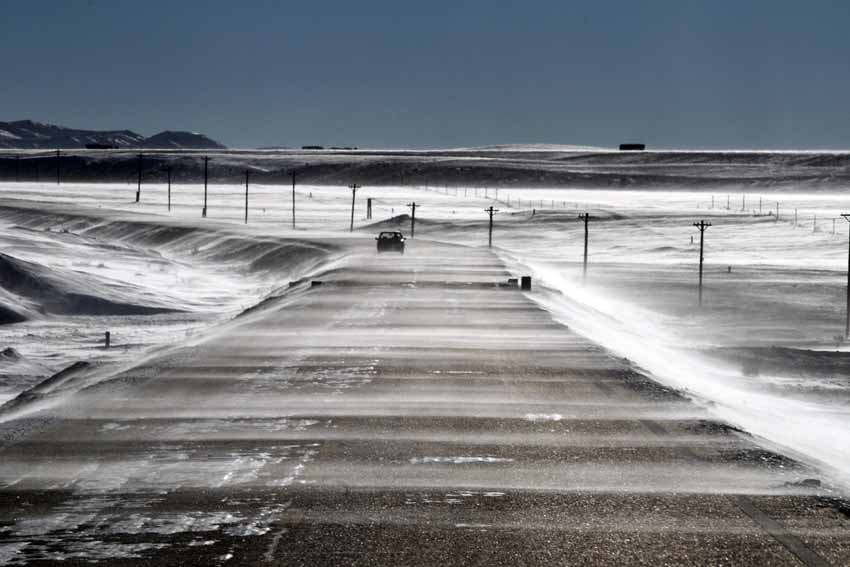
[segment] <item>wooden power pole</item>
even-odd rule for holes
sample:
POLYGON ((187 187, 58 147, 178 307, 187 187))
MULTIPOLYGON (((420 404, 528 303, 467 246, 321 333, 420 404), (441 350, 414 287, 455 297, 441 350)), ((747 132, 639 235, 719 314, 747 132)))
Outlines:
POLYGON ((202 217, 206 219, 207 213, 207 204, 208 182, 208 164, 210 157, 206 156, 202 159, 204 159, 204 205, 202 211, 202 217))
MULTIPOLYGON (((846 301, 845 326, 845 341, 850 337, 850 240, 848 243, 848 265, 847 278, 846 301)), ((850 214, 845 213, 840 215, 850 223, 850 214)), ((850 236, 850 231, 847 232, 850 236)))
POLYGON ((293 229, 295 229, 295 197, 296 179, 297 173, 294 168, 291 172, 292 185, 291 194, 292 205, 291 210, 291 224, 293 229))
POLYGON ((492 248, 493 221, 494 215, 498 210, 491 206, 484 210, 489 214, 489 224, 488 243, 488 247, 492 248))
POLYGON ((590 217, 589 213, 584 213, 579 215, 579 218, 584 220, 584 240, 583 263, 583 277, 586 277, 587 272, 588 254, 588 249, 589 229, 588 224, 590 217))
POLYGON ((250 173, 247 169, 245 172, 245 202, 244 221, 246 225, 248 222, 248 202, 249 196, 248 194, 249 190, 249 177, 250 173))
POLYGON ((137 181, 137 189, 135 201, 136 203, 140 203, 140 197, 142 177, 142 166, 143 154, 139 152, 138 157, 138 161, 137 174, 138 172, 137 181))
POLYGON ((698 228, 700 232, 700 243, 699 266, 699 305, 702 306, 702 302, 703 286, 702 288, 703 276, 704 250, 704 231, 712 225, 702 220, 693 225, 698 228))
POLYGON ((411 238, 414 238, 415 232, 415 212, 418 205, 414 202, 412 202, 406 206, 411 207, 411 232, 410 234, 411 238))
POLYGON ((352 192, 351 216, 350 225, 350 232, 353 232, 354 220, 355 200, 356 192, 361 186, 356 184, 348 185, 352 192))

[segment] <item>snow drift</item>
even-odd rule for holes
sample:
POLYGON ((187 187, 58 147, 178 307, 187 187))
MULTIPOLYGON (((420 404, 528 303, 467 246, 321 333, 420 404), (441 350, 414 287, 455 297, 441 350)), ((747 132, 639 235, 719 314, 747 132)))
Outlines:
POLYGON ((26 319, 31 318, 33 313, 75 315, 147 315, 174 311, 161 306, 139 305, 128 300, 133 294, 115 284, 68 271, 53 269, 0 253, 0 302, 12 302, 12 306, 0 304, 7 310, 19 314, 24 313, 30 316, 20 315, 26 319))

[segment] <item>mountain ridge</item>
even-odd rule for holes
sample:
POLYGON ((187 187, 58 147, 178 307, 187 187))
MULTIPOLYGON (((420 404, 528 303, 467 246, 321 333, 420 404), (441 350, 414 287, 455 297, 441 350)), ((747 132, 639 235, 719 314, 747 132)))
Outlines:
POLYGON ((227 149, 224 145, 200 133, 175 130, 165 130, 147 138, 131 130, 94 130, 78 129, 30 120, 20 120, 8 122, 0 121, 0 149, 75 149, 93 145, 121 149, 137 148, 154 149, 227 149))

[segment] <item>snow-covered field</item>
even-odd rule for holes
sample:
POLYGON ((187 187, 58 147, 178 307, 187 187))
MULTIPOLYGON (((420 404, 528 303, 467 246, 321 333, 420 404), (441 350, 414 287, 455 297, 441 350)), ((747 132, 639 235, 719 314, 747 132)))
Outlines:
POLYGON ((474 246, 487 246, 487 207, 496 206, 494 241, 498 253, 517 274, 531 273, 548 288, 532 295, 559 320, 651 373, 658 380, 690 393, 711 411, 810 461, 817 462, 841 476, 850 471, 850 368, 843 339, 848 225, 839 215, 850 210, 850 198, 840 193, 714 194, 707 192, 486 189, 482 187, 362 187, 356 193, 354 232, 349 232, 352 193, 348 187, 297 186, 294 229, 291 186, 250 185, 248 221, 245 225, 245 185, 209 185, 207 218, 202 219, 203 185, 173 185, 169 212, 166 186, 145 184, 138 204, 134 184, 70 184, 0 183, 0 259, 30 278, 24 288, 5 280, 0 289, 0 303, 25 321, 0 326, 0 347, 14 347, 2 361, 5 376, 0 379, 0 403, 78 359, 118 367, 185 340, 263 300, 293 280, 332 265, 350 239, 370 239, 382 227, 410 230, 408 203, 417 202, 416 237, 474 246), (698 230, 692 224, 702 218, 713 224, 706 232, 704 305, 697 305, 698 230), (582 277, 583 226, 577 214, 591 213, 588 276, 582 277), (50 302, 56 293, 97 298, 66 309, 69 301, 50 302), (112 330, 113 349, 102 349, 103 331, 112 330), (373 221, 365 219, 367 198, 373 198, 373 221))

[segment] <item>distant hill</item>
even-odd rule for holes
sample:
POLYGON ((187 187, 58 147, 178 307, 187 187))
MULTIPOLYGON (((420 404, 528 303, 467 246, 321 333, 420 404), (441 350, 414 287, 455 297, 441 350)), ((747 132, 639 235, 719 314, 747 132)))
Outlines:
POLYGON ((225 149, 223 145, 201 134, 181 131, 165 131, 147 138, 130 130, 99 131, 75 129, 27 120, 8 122, 0 122, 0 149, 44 149, 83 148, 89 145, 95 145, 119 148, 203 149, 225 149))
POLYGON ((226 147, 218 142, 202 134, 184 131, 164 131, 143 140, 138 146, 148 148, 165 149, 169 148, 178 149, 226 149, 226 147))

